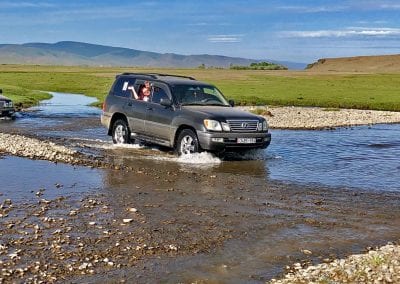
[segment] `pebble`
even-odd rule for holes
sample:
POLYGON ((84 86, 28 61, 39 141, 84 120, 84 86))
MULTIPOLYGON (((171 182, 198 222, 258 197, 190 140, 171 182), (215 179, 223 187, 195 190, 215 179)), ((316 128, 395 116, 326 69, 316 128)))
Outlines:
POLYGON ((351 109, 340 109, 328 110, 324 108, 312 107, 298 107, 290 106, 286 107, 254 106, 239 106, 239 108, 248 111, 254 111, 255 109, 259 109, 267 119, 268 123, 271 128, 290 129, 315 129, 339 127, 345 126, 366 125, 381 123, 400 123, 400 112, 398 112, 351 109))
POLYGON ((271 279, 270 284, 309 283, 400 283, 400 245, 389 244, 375 250, 372 250, 364 254, 353 255, 343 259, 337 259, 329 263, 325 263, 314 266, 310 266, 306 268, 302 268, 300 263, 295 263, 292 270, 281 279, 271 279))

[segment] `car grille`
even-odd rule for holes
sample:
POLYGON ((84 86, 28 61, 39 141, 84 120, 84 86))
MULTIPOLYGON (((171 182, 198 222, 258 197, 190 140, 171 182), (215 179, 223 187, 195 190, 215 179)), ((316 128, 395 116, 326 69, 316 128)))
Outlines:
POLYGON ((232 132, 256 132, 257 130, 258 120, 227 120, 228 123, 232 132))
POLYGON ((5 107, 5 101, 0 101, 0 106, 1 108, 5 107))

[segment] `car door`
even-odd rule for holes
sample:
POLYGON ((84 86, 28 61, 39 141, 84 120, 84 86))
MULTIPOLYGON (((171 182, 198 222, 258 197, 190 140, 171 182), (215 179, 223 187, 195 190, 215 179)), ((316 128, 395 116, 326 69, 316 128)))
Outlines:
POLYGON ((171 132, 173 128, 171 125, 174 115, 174 111, 173 107, 167 107, 160 104, 161 99, 168 99, 172 100, 170 91, 167 85, 162 83, 155 82, 152 87, 152 93, 150 101, 148 104, 146 119, 145 124, 145 130, 147 134, 159 140, 163 140, 169 147, 170 140, 171 132))
POLYGON ((138 134, 145 134, 145 122, 148 102, 136 99, 132 92, 138 93, 139 86, 145 82, 137 80, 130 81, 124 82, 123 89, 129 95, 129 99, 127 103, 125 108, 125 112, 127 115, 131 133, 138 134))

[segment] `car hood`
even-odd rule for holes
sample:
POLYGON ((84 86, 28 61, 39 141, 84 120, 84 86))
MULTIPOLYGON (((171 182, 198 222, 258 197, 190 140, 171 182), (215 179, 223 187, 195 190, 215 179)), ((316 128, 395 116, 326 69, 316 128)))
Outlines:
POLYGON ((10 99, 2 95, 0 95, 0 100, 5 101, 10 101, 10 99))
POLYGON ((204 117, 205 118, 224 120, 225 119, 229 120, 230 119, 255 119, 259 120, 260 117, 251 113, 232 107, 209 106, 182 106, 183 110, 192 112, 204 117))

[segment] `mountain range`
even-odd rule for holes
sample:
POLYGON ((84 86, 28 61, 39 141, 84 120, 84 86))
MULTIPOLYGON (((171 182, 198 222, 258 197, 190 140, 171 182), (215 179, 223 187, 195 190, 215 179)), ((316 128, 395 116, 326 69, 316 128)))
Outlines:
POLYGON ((28 64, 51 65, 65 65, 72 66, 76 65, 99 66, 126 66, 149 67, 175 67, 190 68, 197 67, 203 64, 207 67, 228 67, 231 65, 242 65, 246 66, 254 62, 266 61, 283 65, 291 69, 304 69, 307 64, 284 61, 262 60, 248 59, 244 58, 205 54, 197 55, 183 55, 171 53, 159 53, 126 48, 101 45, 80 42, 68 41, 62 41, 55 43, 36 43, 14 44, 0 44, 0 64, 28 64))

